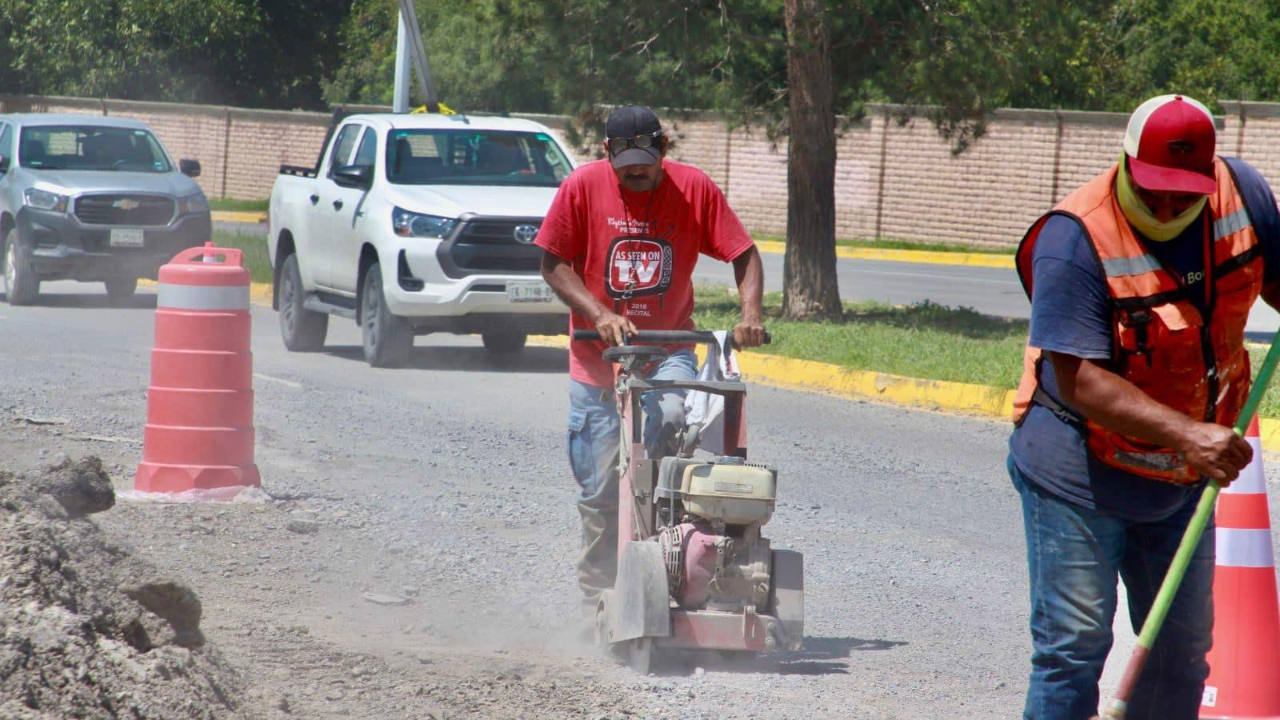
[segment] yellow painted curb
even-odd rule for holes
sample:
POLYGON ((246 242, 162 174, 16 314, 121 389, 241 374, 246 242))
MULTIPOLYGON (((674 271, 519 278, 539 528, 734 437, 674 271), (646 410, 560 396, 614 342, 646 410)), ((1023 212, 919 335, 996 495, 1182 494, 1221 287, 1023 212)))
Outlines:
POLYGON ((745 376, 752 381, 776 387, 814 392, 851 399, 887 402, 904 407, 982 415, 994 417, 1010 417, 1014 392, 975 384, 912 378, 871 371, 856 370, 835 365, 765 354, 745 352, 738 354, 739 367, 745 376))
POLYGON ((212 221, 219 222, 246 223, 266 223, 268 218, 266 213, 258 211, 211 211, 212 221))
POLYGON ((1259 418, 1259 433, 1262 446, 1267 452, 1280 452, 1280 420, 1268 418, 1259 418))
MULTIPOLYGON (((250 283, 250 297, 256 304, 270 306, 273 296, 272 285, 267 283, 250 283)), ((151 289, 155 289, 158 285, 157 281, 146 279, 140 279, 138 283, 139 287, 143 287, 151 289)))
MULTIPOLYGON (((1013 269, 1015 265, 1013 256, 988 253, 971 253, 868 248, 837 246, 836 256, 842 258, 913 263, 970 266, 1013 269)), ((759 241, 755 244, 761 253, 785 254, 785 243, 774 241, 759 241)))

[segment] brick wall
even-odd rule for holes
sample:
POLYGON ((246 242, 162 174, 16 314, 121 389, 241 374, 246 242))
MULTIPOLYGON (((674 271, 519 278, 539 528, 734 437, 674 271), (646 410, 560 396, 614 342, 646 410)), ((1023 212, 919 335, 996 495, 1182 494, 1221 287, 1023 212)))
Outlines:
MULTIPOLYGON (((1035 218, 1076 187, 1111 165, 1119 156, 1126 114, 1033 110, 1001 110, 989 117, 986 135, 961 154, 955 154, 929 121, 920 117, 902 123, 890 107, 872 107, 868 117, 845 128, 837 142, 836 219, 838 237, 887 238, 919 242, 954 242, 993 247, 1014 245, 1035 218)), ((329 119, 329 114, 90 99, 0 96, 0 112, 59 112, 118 115, 147 121, 174 157, 200 159, 204 171, 198 180, 209 197, 266 199, 281 164, 314 165, 329 119)), ((787 140, 771 141, 760 127, 732 127, 724 117, 714 114, 669 113, 661 119, 674 141, 672 158, 701 167, 724 189, 730 202, 753 234, 785 236, 787 207, 787 140)), ((1280 104, 1224 102, 1225 113, 1219 120, 1219 153, 1243 157, 1272 179, 1280 175, 1280 104)), ((541 122, 563 140, 570 118, 544 115, 517 115, 541 122)), ((577 153, 578 162, 594 159, 596 148, 577 153)))

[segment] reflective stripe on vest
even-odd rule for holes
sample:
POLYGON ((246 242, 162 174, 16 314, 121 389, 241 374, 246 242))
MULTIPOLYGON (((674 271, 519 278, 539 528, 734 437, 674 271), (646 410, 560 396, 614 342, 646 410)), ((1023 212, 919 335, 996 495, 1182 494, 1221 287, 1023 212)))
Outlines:
POLYGON ((1162 268, 1160 261, 1152 255, 1147 254, 1133 257, 1106 258, 1103 262, 1103 269, 1108 277, 1132 276, 1155 271, 1162 268))
POLYGON ((1213 229, 1213 236, 1215 241, 1250 226, 1251 224, 1247 211, 1242 208, 1214 222, 1213 229))
POLYGON ((160 283, 158 293, 157 306, 176 309, 195 310, 247 310, 250 306, 250 287, 246 285, 242 286, 203 286, 160 283))
POLYGON ((1274 559, 1271 533, 1269 529, 1235 529, 1218 527, 1215 531, 1215 547, 1216 564, 1221 567, 1266 568, 1274 567, 1274 559))

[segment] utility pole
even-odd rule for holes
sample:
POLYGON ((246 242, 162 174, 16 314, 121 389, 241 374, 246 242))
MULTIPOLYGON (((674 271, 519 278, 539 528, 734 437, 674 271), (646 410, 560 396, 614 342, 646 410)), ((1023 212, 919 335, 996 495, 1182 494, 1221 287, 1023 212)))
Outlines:
POLYGON ((413 0, 397 0, 400 8, 397 35, 393 104, 393 111, 397 113, 409 112, 409 87, 411 72, 411 64, 415 66, 419 92, 429 112, 439 112, 439 104, 434 83, 432 78, 413 0))
POLYGON ((409 80, 411 73, 410 59, 407 49, 407 34, 403 15, 398 15, 398 22, 395 67, 393 105, 393 113, 407 113, 409 109, 409 80))

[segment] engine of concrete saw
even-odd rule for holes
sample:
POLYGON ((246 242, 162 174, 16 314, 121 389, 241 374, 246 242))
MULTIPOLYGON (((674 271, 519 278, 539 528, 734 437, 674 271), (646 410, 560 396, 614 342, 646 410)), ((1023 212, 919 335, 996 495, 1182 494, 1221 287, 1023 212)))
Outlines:
POLYGON ((672 457, 662 458, 654 496, 657 518, 657 539, 663 553, 671 595, 683 609, 762 612, 769 602, 772 554, 769 540, 761 537, 761 527, 770 520, 775 507, 777 473, 769 466, 747 463, 739 457, 721 457, 711 461, 672 457))

